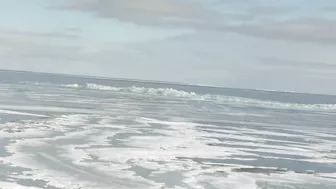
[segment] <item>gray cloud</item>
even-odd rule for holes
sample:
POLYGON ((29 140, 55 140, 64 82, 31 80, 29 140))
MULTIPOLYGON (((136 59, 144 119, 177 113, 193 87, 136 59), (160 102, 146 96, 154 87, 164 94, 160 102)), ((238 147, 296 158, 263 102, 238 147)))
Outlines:
POLYGON ((40 71, 59 72, 70 71, 72 65, 65 65, 71 62, 80 61, 79 57, 82 48, 78 43, 81 38, 81 31, 74 28, 67 28, 63 30, 55 31, 33 31, 28 29, 26 30, 17 30, 0 28, 0 67, 8 69, 21 70, 40 71))
POLYGON ((0 28, 0 35, 5 35, 26 36, 37 37, 42 38, 40 37, 47 38, 59 38, 74 39, 82 37, 78 34, 78 30, 77 32, 71 31, 74 29, 69 29, 68 31, 58 32, 37 32, 25 31, 9 29, 0 28))
POLYGON ((293 60, 288 60, 276 58, 272 58, 266 57, 268 58, 260 58, 260 60, 263 65, 273 69, 291 69, 296 70, 294 69, 304 70, 308 68, 311 69, 318 71, 335 70, 336 73, 336 64, 320 62, 301 61, 293 60))
POLYGON ((216 14, 212 11, 208 11, 199 4, 186 0, 187 1, 173 0, 145 0, 141 1, 135 0, 68 0, 62 5, 54 7, 56 8, 66 10, 76 10, 89 13, 105 18, 114 18, 123 21, 132 22, 137 24, 160 25, 170 24, 174 21, 181 20, 188 20, 191 22, 204 21, 208 19, 214 18, 216 14))
POLYGON ((273 15, 286 14, 294 12, 297 10, 297 7, 289 6, 279 6, 271 5, 271 3, 268 5, 256 6, 252 6, 246 9, 247 13, 251 16, 252 15, 264 15, 269 16, 273 15))
POLYGON ((279 21, 269 21, 256 24, 250 24, 246 23, 230 27, 226 27, 222 29, 242 34, 259 37, 266 38, 279 39, 283 39, 297 41, 313 42, 317 43, 328 44, 336 44, 336 20, 318 19, 297 19, 299 20, 279 21))
POLYGON ((325 11, 335 12, 336 10, 336 6, 327 6, 329 7, 325 7, 320 10, 325 11))
POLYGON ((220 1, 220 5, 224 6, 228 3, 226 7, 223 11, 218 11, 211 9, 209 5, 189 0, 184 1, 176 0, 146 0, 142 1, 134 0, 68 0, 62 5, 56 7, 61 10, 75 10, 105 18, 112 18, 127 22, 131 22, 136 24, 163 27, 187 27, 202 31, 210 31, 231 32, 249 36, 285 40, 311 42, 325 44, 336 44, 336 20, 309 18, 304 18, 293 20, 278 21, 275 15, 283 15, 296 12, 298 8, 278 5, 272 5, 264 3, 255 5, 247 4, 246 8, 229 10, 233 2, 220 1), (260 19, 260 15, 273 16, 260 19))

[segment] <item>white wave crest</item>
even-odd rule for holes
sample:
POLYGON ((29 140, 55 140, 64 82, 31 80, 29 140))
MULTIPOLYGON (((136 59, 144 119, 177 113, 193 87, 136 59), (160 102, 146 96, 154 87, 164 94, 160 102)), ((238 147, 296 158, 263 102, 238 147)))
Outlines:
POLYGON ((15 111, 7 110, 0 109, 0 115, 1 113, 4 114, 21 115, 26 116, 41 117, 48 117, 50 116, 40 114, 36 114, 32 113, 24 112, 15 111))
POLYGON ((200 96, 196 94, 197 93, 181 91, 170 88, 155 88, 135 87, 136 86, 122 88, 93 84, 89 83, 85 86, 89 89, 100 90, 106 90, 118 92, 129 93, 142 94, 146 94, 160 96, 172 97, 187 98, 197 98, 200 96))
POLYGON ((232 104, 236 105, 266 107, 270 108, 293 109, 321 110, 336 110, 336 104, 306 104, 290 103, 286 103, 275 101, 260 100, 247 98, 238 97, 221 95, 202 94, 198 94, 193 92, 189 92, 177 90, 172 88, 157 88, 135 87, 136 86, 128 87, 114 87, 110 86, 88 83, 84 86, 74 84, 70 85, 66 85, 66 87, 77 88, 84 88, 94 90, 100 90, 111 91, 121 93, 126 93, 138 95, 142 95, 158 97, 163 97, 180 98, 192 100, 203 101, 212 101, 218 103, 232 104))
POLYGON ((88 83, 86 84, 86 88, 96 90, 104 90, 115 91, 119 91, 120 88, 113 87, 109 86, 96 84, 88 83))
POLYGON ((63 87, 74 88, 81 88, 82 86, 78 84, 68 84, 66 85, 62 85, 63 87))

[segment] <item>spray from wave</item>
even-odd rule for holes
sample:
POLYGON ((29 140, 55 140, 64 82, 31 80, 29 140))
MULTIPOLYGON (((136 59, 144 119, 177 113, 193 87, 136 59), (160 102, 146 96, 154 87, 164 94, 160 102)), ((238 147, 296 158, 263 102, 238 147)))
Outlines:
POLYGON ((87 88, 97 90, 107 90, 111 91, 129 93, 142 94, 146 94, 160 96, 172 97, 187 98, 195 98, 195 99, 199 97, 196 93, 190 92, 181 91, 170 88, 151 88, 139 87, 131 86, 133 87, 120 88, 107 86, 94 84, 87 84, 87 88))
POLYGON ((165 97, 186 99, 190 100, 203 101, 211 101, 217 103, 238 105, 249 106, 254 106, 271 108, 292 109, 315 110, 336 110, 336 104, 305 104, 289 103, 285 103, 274 101, 266 101, 254 99, 238 97, 220 95, 216 95, 206 94, 204 95, 191 92, 182 91, 171 88, 157 88, 135 87, 136 86, 128 87, 114 87, 110 86, 88 83, 85 85, 72 84, 68 85, 63 85, 63 87, 74 88, 79 88, 93 90, 99 90, 110 91, 118 93, 124 93, 136 95, 142 95, 154 97, 165 97))

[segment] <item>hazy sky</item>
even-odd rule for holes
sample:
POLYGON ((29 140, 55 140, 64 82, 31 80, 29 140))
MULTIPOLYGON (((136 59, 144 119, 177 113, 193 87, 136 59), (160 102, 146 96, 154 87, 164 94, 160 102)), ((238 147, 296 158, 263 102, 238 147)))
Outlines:
POLYGON ((0 0, 0 69, 26 70, 140 79, 173 81, 243 88, 251 88, 336 94, 336 0, 330 0, 0 0))

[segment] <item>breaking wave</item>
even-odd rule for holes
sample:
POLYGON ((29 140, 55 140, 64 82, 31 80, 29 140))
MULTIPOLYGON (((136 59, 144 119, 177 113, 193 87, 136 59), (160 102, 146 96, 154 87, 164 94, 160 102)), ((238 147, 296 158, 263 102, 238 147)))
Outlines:
POLYGON ((114 87, 110 86, 88 83, 85 85, 72 84, 68 85, 63 85, 63 87, 74 88, 78 88, 94 90, 100 90, 111 91, 119 93, 125 93, 139 95, 143 95, 155 97, 164 97, 179 98, 191 100, 202 101, 212 101, 217 103, 232 104, 236 105, 253 106, 266 107, 271 108, 294 109, 320 110, 336 110, 336 104, 306 104, 290 103, 286 103, 275 101, 266 101, 254 99, 238 97, 229 96, 221 95, 216 95, 206 94, 204 95, 191 92, 182 91, 171 88, 157 88, 135 87, 136 86, 128 87, 114 87))
POLYGON ((61 86, 72 88, 81 88, 81 85, 77 84, 66 84, 68 85, 63 85, 61 86))
POLYGON ((175 97, 183 98, 187 98, 196 99, 200 97, 200 95, 195 94, 197 93, 181 91, 170 88, 151 88, 139 87, 131 86, 133 87, 120 88, 107 86, 94 84, 87 84, 87 88, 97 90, 108 90, 118 92, 130 93, 141 94, 146 94, 158 96, 175 97))

